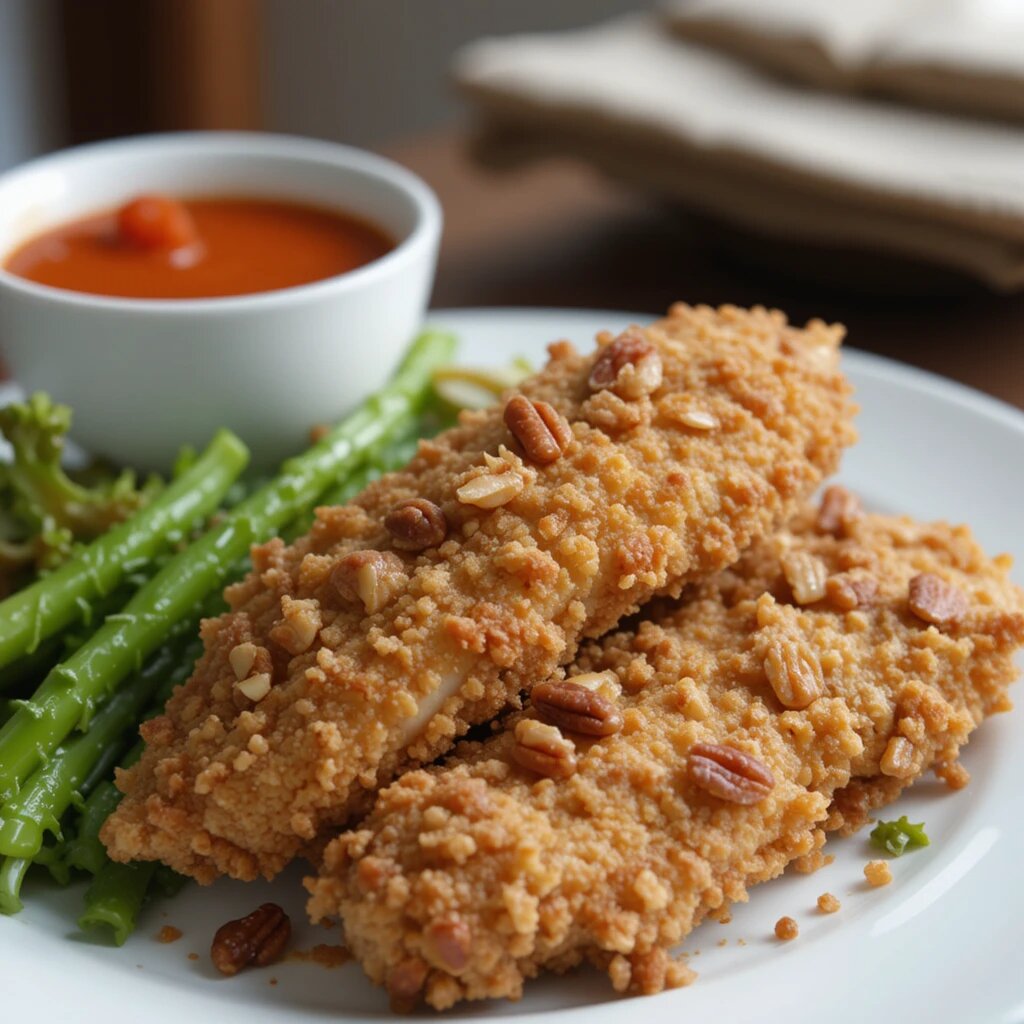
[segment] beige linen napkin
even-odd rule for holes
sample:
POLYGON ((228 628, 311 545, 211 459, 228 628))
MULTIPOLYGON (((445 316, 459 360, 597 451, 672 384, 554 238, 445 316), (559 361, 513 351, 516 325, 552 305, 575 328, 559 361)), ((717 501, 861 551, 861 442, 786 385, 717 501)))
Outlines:
POLYGON ((885 249, 968 271, 999 289, 1024 288, 1024 132, 1006 125, 967 122, 958 118, 795 88, 665 33, 656 21, 634 16, 576 33, 506 37, 473 43, 456 57, 456 80, 480 110, 492 135, 514 150, 576 155, 625 180, 652 188, 738 225, 789 238, 885 249))
POLYGON ((857 0, 843 3, 826 0, 676 0, 667 11, 671 24, 684 38, 711 46, 821 88, 880 93, 924 105, 1024 122, 1024 2, 1020 0, 857 0))

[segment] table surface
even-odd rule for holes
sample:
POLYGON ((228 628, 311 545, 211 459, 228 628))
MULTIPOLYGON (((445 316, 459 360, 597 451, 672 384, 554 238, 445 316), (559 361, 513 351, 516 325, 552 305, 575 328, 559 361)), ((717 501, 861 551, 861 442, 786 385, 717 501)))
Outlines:
POLYGON ((503 172, 483 169, 470 156, 466 132, 454 129, 388 147, 385 153, 419 173, 435 189, 444 208, 446 223, 433 301, 435 307, 494 306, 544 306, 622 309, 657 314, 679 299, 694 303, 751 305, 757 303, 782 308, 797 323, 815 316, 847 325, 849 345, 891 357, 955 379, 1024 408, 1024 294, 998 295, 944 275, 929 274, 862 255, 792 249, 775 241, 753 240, 701 221, 648 197, 610 182, 580 164, 553 160, 503 172))

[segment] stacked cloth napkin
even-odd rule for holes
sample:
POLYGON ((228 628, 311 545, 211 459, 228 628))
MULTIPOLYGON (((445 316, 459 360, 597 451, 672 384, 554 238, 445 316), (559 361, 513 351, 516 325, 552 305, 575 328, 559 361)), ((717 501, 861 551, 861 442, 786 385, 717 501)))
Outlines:
POLYGON ((494 161, 555 154, 583 157, 605 171, 757 233, 896 253, 966 271, 1000 290, 1024 289, 1024 0, 858 0, 857 5, 799 0, 691 0, 661 17, 634 16, 568 34, 515 36, 478 41, 456 55, 455 78, 483 116, 482 152, 494 161))

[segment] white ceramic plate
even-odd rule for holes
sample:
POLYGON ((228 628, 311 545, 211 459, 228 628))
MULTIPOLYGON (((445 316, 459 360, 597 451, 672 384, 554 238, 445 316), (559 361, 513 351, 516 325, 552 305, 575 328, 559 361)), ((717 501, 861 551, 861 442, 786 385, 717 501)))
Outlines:
MULTIPOLYGON (((680 1021, 785 1022, 813 1019, 836 1024, 927 1019, 930 1023, 1024 1021, 1024 977, 1019 968, 1024 895, 1018 879, 1024 832, 1020 795, 1024 764, 1019 712, 985 723, 963 757, 974 781, 957 795, 930 779, 920 783, 888 813, 925 821, 933 845, 891 862, 896 881, 884 889, 870 889, 863 880, 862 866, 873 855, 865 834, 828 844, 836 862, 811 876, 790 875, 754 890, 749 904, 735 908, 730 925, 707 922, 685 943, 700 977, 692 987, 645 999, 613 999, 607 980, 587 968, 564 978, 538 979, 520 1004, 471 1005, 451 1014, 464 1022, 519 1015, 550 1024, 604 1024, 642 1017, 652 1024, 680 1021), (799 921, 800 937, 785 945, 773 939, 773 924, 784 913, 799 921), (842 911, 827 917, 815 911, 816 897, 827 890, 841 898, 842 911)), ((291 912, 297 948, 338 941, 338 934, 305 924, 299 868, 270 884, 221 882, 210 888, 188 887, 175 900, 150 907, 126 947, 115 949, 75 929, 83 887, 59 890, 40 878, 25 883, 25 911, 0 923, 0 1019, 95 1024, 136 1019, 156 1024, 339 1020, 358 1023, 389 1016, 386 997, 367 983, 354 963, 334 970, 295 961, 221 980, 211 966, 207 950, 216 927, 270 899, 291 912), (183 931, 181 940, 165 946, 154 939, 164 923, 183 931)), ((1024 554, 1024 415, 960 386, 882 359, 849 350, 844 365, 859 394, 861 442, 848 456, 840 477, 877 510, 971 522, 986 549, 1024 554)), ((526 310, 469 310, 436 313, 431 322, 456 329, 462 340, 461 361, 499 365, 518 354, 540 362, 545 342, 566 336, 585 348, 596 331, 650 318, 614 313, 526 310)))

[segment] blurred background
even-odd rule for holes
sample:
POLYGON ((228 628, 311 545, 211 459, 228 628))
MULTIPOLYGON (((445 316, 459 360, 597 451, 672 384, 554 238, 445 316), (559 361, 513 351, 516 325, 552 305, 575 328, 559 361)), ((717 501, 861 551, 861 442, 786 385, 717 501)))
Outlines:
POLYGON ((456 121, 461 110, 446 71, 459 46, 482 35, 573 28, 629 11, 654 7, 634 0, 396 0, 83 0, 4 0, 0 5, 0 168, 57 146, 144 131, 202 128, 259 128, 376 147, 456 121))
POLYGON ((433 305, 538 305, 618 308, 656 314, 673 301, 776 305, 799 321, 815 315, 848 323, 851 344, 924 366, 1024 405, 1024 4, 1011 0, 889 0, 836 6, 808 0, 693 0, 669 5, 621 0, 20 0, 0 1, 0 170, 58 147, 141 132, 186 129, 252 129, 308 135, 375 149, 411 167, 436 189, 446 212, 446 231, 433 305), (483 36, 496 42, 463 50, 483 36))

